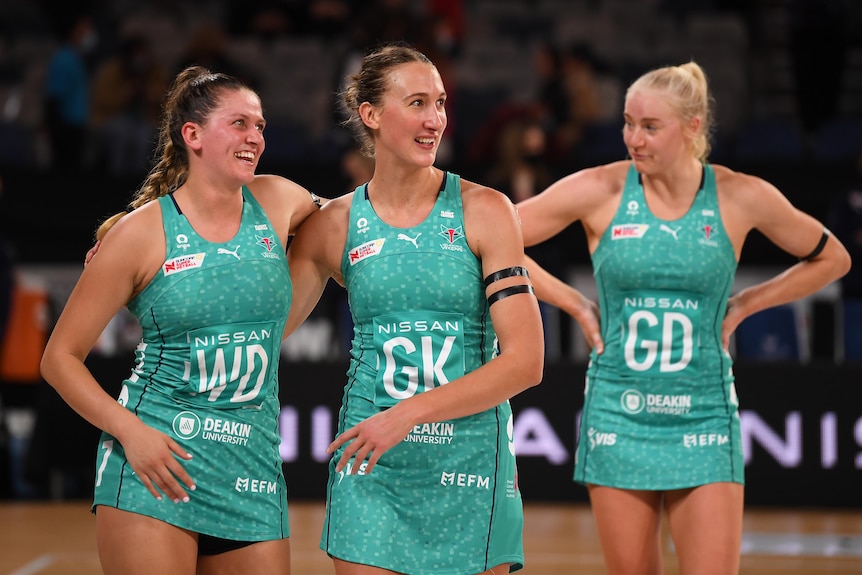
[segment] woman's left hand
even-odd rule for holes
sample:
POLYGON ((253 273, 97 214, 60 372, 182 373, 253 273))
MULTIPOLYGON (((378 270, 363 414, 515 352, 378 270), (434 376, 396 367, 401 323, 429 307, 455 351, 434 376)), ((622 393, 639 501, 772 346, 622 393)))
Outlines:
POLYGON ((725 317, 722 322, 722 347, 726 352, 729 348, 729 341, 731 336, 746 316, 742 310, 739 299, 739 295, 733 295, 728 300, 725 317))

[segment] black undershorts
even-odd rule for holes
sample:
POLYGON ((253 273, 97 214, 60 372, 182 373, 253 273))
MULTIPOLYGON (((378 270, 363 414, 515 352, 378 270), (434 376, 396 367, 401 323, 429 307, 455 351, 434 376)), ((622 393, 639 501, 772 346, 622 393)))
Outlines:
POLYGON ((206 556, 215 555, 242 548, 257 542, 253 541, 240 541, 225 539, 207 535, 200 534, 198 540, 198 555, 204 555, 206 556))

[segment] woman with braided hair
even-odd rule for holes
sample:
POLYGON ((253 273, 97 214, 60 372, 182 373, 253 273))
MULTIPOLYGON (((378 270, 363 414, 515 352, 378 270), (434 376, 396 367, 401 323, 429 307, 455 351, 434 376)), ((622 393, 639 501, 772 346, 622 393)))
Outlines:
POLYGON ((167 96, 157 150, 158 160, 131 204, 132 210, 109 219, 98 231, 98 253, 86 266, 48 342, 42 361, 43 376, 75 411, 104 432, 98 445, 94 508, 100 560, 105 574, 129 575, 151 573, 203 574, 234 573, 286 574, 291 569, 286 489, 278 447, 278 354, 293 293, 285 253, 288 238, 322 202, 300 186, 281 177, 254 174, 264 147, 264 119, 259 96, 236 78, 191 66, 177 76, 167 96), (136 364, 116 399, 109 396, 83 363, 107 323, 125 305, 140 321, 144 335, 136 351, 136 364))

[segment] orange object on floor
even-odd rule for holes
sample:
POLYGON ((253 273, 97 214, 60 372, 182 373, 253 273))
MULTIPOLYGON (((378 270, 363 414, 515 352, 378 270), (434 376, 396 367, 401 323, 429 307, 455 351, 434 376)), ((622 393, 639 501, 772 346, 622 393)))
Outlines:
POLYGON ((19 281, 13 289, 11 310, 5 334, 0 334, 0 380, 13 383, 36 383, 41 381, 39 364, 47 341, 48 330, 49 296, 45 289, 23 286, 19 281))

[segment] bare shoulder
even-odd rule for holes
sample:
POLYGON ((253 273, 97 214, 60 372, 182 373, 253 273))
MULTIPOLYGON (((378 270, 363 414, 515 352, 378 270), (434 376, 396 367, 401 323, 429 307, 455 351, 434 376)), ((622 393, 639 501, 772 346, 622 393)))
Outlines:
POLYGON ((521 228, 516 209, 510 198, 498 190, 467 180, 461 180, 461 188, 464 216, 464 225, 468 244, 472 252, 483 259, 494 254, 515 252, 523 254, 523 240, 521 228))
POLYGON ((579 191, 585 192, 591 190, 600 193, 610 193, 621 191, 631 165, 630 161, 620 161, 582 169, 571 174, 559 180, 577 187, 579 191))
POLYGON ((579 170, 562 178, 550 186, 542 193, 554 197, 560 205, 565 206, 570 204, 584 208, 595 208, 612 198, 621 195, 631 162, 627 161, 620 161, 579 170))
POLYGON ((285 177, 272 174, 256 175, 252 183, 248 185, 249 189, 257 196, 257 194, 269 194, 274 193, 285 194, 310 193, 306 189, 297 183, 285 177))
POLYGON ((87 266, 93 270, 104 270, 104 273, 118 277, 125 275, 134 278, 133 283, 138 286, 147 282, 160 268, 164 260, 166 252, 166 242, 160 202, 152 201, 124 216, 117 221, 105 235, 100 245, 98 252, 87 266))
POLYGON ((716 181, 717 192, 721 201, 729 207, 738 206, 746 210, 756 208, 765 202, 784 201, 784 196, 774 185, 759 177, 742 172, 733 170, 723 165, 713 165, 716 181))
POLYGON ((148 245, 161 238, 163 246, 164 231, 161 207, 159 201, 151 201, 125 215, 116 222, 106 234, 101 245, 106 246, 113 244, 128 244, 138 249, 146 250, 148 245))
POLYGON ((510 209, 512 202, 505 194, 493 188, 474 182, 467 180, 461 179, 461 187, 462 199, 465 211, 476 209, 510 209))
POLYGON ((283 209, 300 202, 309 203, 310 191, 293 181, 281 176, 267 174, 255 176, 254 181, 247 186, 268 213, 272 209, 283 209))
POLYGON ((624 160, 601 165, 581 170, 584 175, 584 178, 593 180, 596 183, 615 190, 621 190, 624 184, 629 171, 632 165, 630 161, 624 160))
POLYGON ((744 191, 765 183, 761 178, 742 172, 734 170, 724 165, 712 164, 717 186, 730 192, 744 191))

